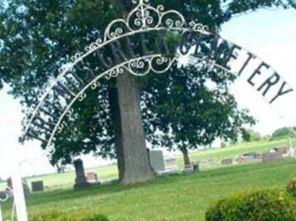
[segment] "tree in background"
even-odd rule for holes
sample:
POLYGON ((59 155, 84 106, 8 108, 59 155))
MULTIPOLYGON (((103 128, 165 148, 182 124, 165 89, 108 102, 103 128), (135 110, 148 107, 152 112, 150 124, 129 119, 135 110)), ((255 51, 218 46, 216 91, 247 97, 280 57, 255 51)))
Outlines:
POLYGON ((257 132, 251 129, 242 129, 242 137, 243 141, 247 142, 258 141, 262 140, 263 139, 260 133, 257 132))
POLYGON ((242 137, 243 141, 248 142, 252 141, 251 140, 251 136, 250 132, 246 129, 242 129, 242 137))
POLYGON ((191 65, 180 68, 173 68, 165 74, 158 78, 150 78, 149 85, 143 93, 145 101, 148 101, 145 106, 143 113, 155 113, 151 118, 155 117, 159 123, 153 130, 159 133, 148 133, 148 140, 156 145, 168 147, 168 149, 177 149, 182 152, 185 166, 191 164, 190 159, 188 154, 188 150, 192 150, 212 144, 216 138, 227 140, 236 139, 239 135, 245 124, 253 125, 255 122, 253 118, 249 116, 247 111, 238 109, 237 104, 234 98, 229 92, 229 86, 235 80, 235 76, 228 73, 215 71, 205 67, 198 67, 194 65, 191 65), (153 141, 160 141, 158 144, 153 141))
POLYGON ((272 140, 276 139, 287 138, 287 137, 292 135, 295 136, 295 132, 292 131, 295 131, 296 127, 282 127, 284 128, 280 128, 274 131, 271 138, 272 140))
MULTIPOLYGON (((84 46, 97 39, 106 25, 113 19, 117 18, 119 14, 123 16, 132 8, 131 1, 107 0, 59 0, 55 1, 39 0, 13 0, 0 2, 0 19, 1 23, 0 32, 0 85, 9 84, 13 95, 20 98, 24 108, 29 106, 36 101, 38 91, 51 79, 57 77, 57 70, 63 64, 67 63, 69 56, 78 51, 82 51, 84 46)), ((145 95, 146 80, 137 80, 126 73, 115 81, 106 83, 106 87, 91 96, 86 102, 93 105, 99 97, 103 99, 94 106, 80 103, 75 108, 79 114, 70 119, 66 119, 73 127, 54 141, 56 152, 52 158, 53 162, 63 161, 67 162, 76 155, 81 153, 94 152, 104 155, 115 154, 118 159, 118 166, 124 185, 148 180, 153 178, 147 161, 144 134, 141 126, 144 125, 146 135, 151 142, 163 142, 152 138, 158 129, 166 128, 165 132, 172 129, 171 142, 184 147, 188 139, 193 143, 193 138, 197 136, 192 133, 196 129, 196 125, 185 130, 179 129, 186 123, 185 118, 179 119, 181 111, 177 111, 173 118, 171 108, 167 111, 162 108, 172 99, 165 99, 161 96, 156 96, 166 82, 154 86, 146 93, 151 93, 159 100, 155 101, 160 107, 149 107, 150 102, 145 95), (122 134, 123 131, 129 132, 127 125, 132 125, 139 128, 140 134, 122 134), (143 109, 143 125, 141 120, 140 103, 140 93, 142 89, 142 100, 147 103, 148 107, 143 109), (122 142, 123 135, 127 141, 137 138, 136 146, 122 142), (127 108, 137 116, 137 122, 132 116, 121 115, 128 112, 127 108), (133 154, 133 162, 129 162, 126 152, 133 154), (124 96, 125 92, 130 92, 129 97, 124 96), (109 112, 101 111, 106 109, 109 105, 109 112), (110 96, 102 96, 107 91, 110 96), (134 105, 125 105, 128 101, 134 105), (133 167, 126 167, 127 163, 133 167), (84 122, 90 122, 87 126, 84 122)), ((296 7, 294 0, 270 0, 222 1, 218 0, 208 1, 192 1, 159 0, 150 2, 154 5, 162 4, 167 8, 176 9, 185 15, 188 20, 197 20, 209 26, 210 30, 218 32, 223 24, 238 15, 261 8, 285 7, 296 7)), ((188 94, 186 86, 178 85, 179 89, 171 91, 170 96, 180 99, 182 93, 188 94)), ((205 102, 204 111, 212 104, 207 104, 209 97, 197 97, 205 102)), ((187 106, 192 110, 198 101, 188 100, 187 106)), ((196 113, 187 111, 186 115, 191 119, 197 118, 196 113)), ((233 113, 238 111, 235 102, 231 102, 233 113)), ((162 76, 154 76, 155 80, 161 81, 162 76)), ((176 109, 183 110, 182 106, 177 104, 176 109)), ((211 140, 206 133, 204 140, 211 140)), ((197 146, 200 141, 196 139, 196 144, 191 146, 197 146)), ((229 95, 225 93, 227 99, 232 100, 229 95)), ((213 118, 209 117, 208 123, 212 122, 213 118)), ((173 78, 164 79, 174 82, 173 78)), ((200 125, 199 131, 201 131, 204 125, 200 125)), ((203 95, 209 96, 210 92, 203 95)), ((185 82, 191 82, 189 78, 185 82)), ((173 105, 168 103, 167 106, 173 105)))

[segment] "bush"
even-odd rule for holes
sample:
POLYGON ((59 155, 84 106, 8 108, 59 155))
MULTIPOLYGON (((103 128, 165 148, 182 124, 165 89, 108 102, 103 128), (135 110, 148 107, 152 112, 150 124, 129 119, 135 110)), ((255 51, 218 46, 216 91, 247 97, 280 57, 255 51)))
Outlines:
POLYGON ((296 177, 294 178, 290 181, 290 182, 287 187, 287 192, 296 199, 296 177))
POLYGON ((295 203, 293 199, 288 194, 278 190, 263 190, 255 192, 239 195, 229 198, 220 200, 214 205, 209 208, 206 213, 206 221, 272 221, 296 221, 296 212, 295 203))
POLYGON ((34 215, 30 220, 31 221, 110 221, 104 216, 99 214, 91 213, 87 211, 76 213, 78 212, 67 212, 69 213, 58 211, 50 211, 48 212, 42 213, 34 215))

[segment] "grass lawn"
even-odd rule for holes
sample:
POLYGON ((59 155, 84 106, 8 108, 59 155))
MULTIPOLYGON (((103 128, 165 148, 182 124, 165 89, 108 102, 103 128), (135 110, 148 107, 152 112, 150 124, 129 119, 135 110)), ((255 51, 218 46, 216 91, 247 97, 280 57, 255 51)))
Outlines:
MULTIPOLYGON (((27 181, 29 184, 33 181, 43 180, 45 185, 45 188, 48 190, 61 189, 65 189, 72 188, 74 184, 75 176, 75 174, 72 170, 71 172, 41 176, 28 178, 27 181)), ((117 165, 108 165, 110 166, 98 167, 100 168, 87 169, 86 172, 90 171, 95 172, 99 175, 100 180, 104 180, 102 181, 116 179, 118 175, 117 169, 117 165)))
MULTIPOLYGON (((176 175, 157 179, 153 182, 146 184, 136 186, 132 188, 125 188, 116 184, 108 186, 103 186, 81 191, 67 190, 60 190, 31 195, 28 199, 29 213, 32 214, 53 209, 59 209, 68 211, 77 210, 79 211, 84 210, 96 211, 106 215, 113 221, 203 221, 205 211, 209 204, 224 196, 237 192, 243 192, 260 188, 272 188, 270 187, 284 188, 288 181, 294 176, 296 176, 296 160, 291 159, 283 161, 265 164, 254 164, 223 168, 208 170, 198 173, 187 175, 176 175)), ((4 205, 6 213, 8 205, 4 205)))
MULTIPOLYGON (((287 145, 287 140, 283 139, 283 140, 272 141, 272 142, 265 141, 246 143, 230 146, 226 148, 220 149, 213 149, 191 153, 190 155, 192 161, 198 161, 208 159, 214 159, 218 162, 226 158, 233 158, 238 156, 244 153, 251 152, 263 152, 274 147, 282 145, 287 145)), ((72 188, 75 178, 74 172, 69 172, 67 173, 55 174, 35 177, 29 178, 27 180, 29 184, 33 181, 39 180, 43 180, 47 190, 63 189, 67 189, 72 188)), ((96 172, 101 180, 109 180, 116 179, 118 175, 117 168, 116 164, 104 167, 96 168, 85 170, 88 171, 92 171, 96 172)), ((210 165, 201 165, 201 169, 204 170, 212 169, 221 167, 221 164, 214 163, 210 165)), ((183 168, 183 160, 181 155, 176 155, 178 167, 181 169, 183 168)), ((2 183, 2 189, 6 186, 2 183)), ((295 145, 296 144, 296 140, 294 140, 295 145)))
MULTIPOLYGON (((224 167, 215 163, 210 166, 201 166, 202 172, 188 175, 176 175, 157 179, 153 182, 148 184, 139 185, 132 188, 124 188, 116 184, 108 186, 103 186, 81 191, 76 191, 72 190, 73 183, 75 177, 74 172, 48 175, 37 177, 28 178, 28 183, 35 180, 43 180, 46 186, 47 192, 38 194, 32 194, 28 199, 29 212, 31 215, 39 212, 54 209, 69 210, 94 210, 106 215, 113 221, 163 221, 167 220, 172 221, 203 221, 205 211, 209 204, 224 196, 240 191, 242 192, 259 188, 268 188, 273 187, 284 188, 290 178, 296 175, 296 160, 291 159, 283 161, 267 164, 253 164, 228 167, 224 167)), ((191 153, 191 161, 198 161, 208 159, 215 159, 217 162, 226 158, 233 158, 248 152, 263 152, 271 148, 283 145, 287 145, 287 141, 285 139, 270 142, 265 141, 250 143, 244 143, 221 149, 214 149, 191 153)), ((105 167, 95 168, 87 170, 96 172, 102 180, 108 180, 117 178, 117 172, 116 165, 111 165, 105 167)), ((177 158, 178 167, 182 168, 184 163, 180 154, 177 158)), ((6 216, 8 215, 10 205, 7 203, 3 205, 6 216)))

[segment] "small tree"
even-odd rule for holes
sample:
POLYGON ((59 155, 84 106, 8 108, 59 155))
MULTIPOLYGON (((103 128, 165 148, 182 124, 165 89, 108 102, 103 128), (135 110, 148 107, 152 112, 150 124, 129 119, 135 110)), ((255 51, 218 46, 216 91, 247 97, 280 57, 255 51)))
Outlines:
POLYGON ((284 127, 282 128, 280 128, 274 131, 272 135, 272 139, 276 139, 283 138, 287 137, 291 135, 295 135, 296 134, 290 132, 292 131, 296 128, 292 128, 284 127))
POLYGON ((248 142, 254 141, 258 141, 262 140, 262 138, 261 134, 251 129, 242 129, 242 137, 243 141, 248 142))
POLYGON ((242 129, 242 137, 243 141, 248 142, 252 141, 251 140, 251 136, 250 132, 246 129, 242 129))
POLYGON ((190 164, 190 159, 188 153, 188 149, 198 149, 199 146, 210 145, 218 137, 224 140, 237 138, 244 124, 255 124, 254 119, 250 116, 246 110, 239 109, 234 98, 229 92, 229 86, 235 79, 234 75, 228 73, 211 70, 190 65, 185 67, 180 68, 174 67, 167 73, 158 78, 151 78, 149 84, 152 87, 147 87, 144 94, 145 100, 149 102, 144 107, 144 112, 156 113, 152 117, 158 119, 153 122, 160 122, 155 128, 160 132, 157 134, 152 134, 148 137, 151 142, 159 140, 161 142, 155 144, 168 147, 169 149, 178 148, 183 154, 184 162, 185 166, 190 164), (153 90, 158 87, 157 93, 153 90))

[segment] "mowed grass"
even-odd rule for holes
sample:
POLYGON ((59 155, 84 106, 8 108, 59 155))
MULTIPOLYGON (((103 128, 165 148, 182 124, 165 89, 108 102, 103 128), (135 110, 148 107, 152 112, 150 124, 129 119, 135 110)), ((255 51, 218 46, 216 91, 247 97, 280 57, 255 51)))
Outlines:
MULTIPOLYGON (((201 169, 205 170, 222 167, 218 162, 226 158, 235 158, 244 153, 251 152, 255 152, 260 153, 268 150, 274 147, 277 147, 283 145, 287 145, 287 139, 281 139, 283 140, 271 141, 273 142, 266 141, 243 143, 235 145, 220 149, 211 149, 197 152, 193 152, 190 154, 191 160, 195 162, 198 161, 210 159, 214 159, 216 161, 210 165, 201 164, 201 169)), ((75 176, 74 172, 68 172, 66 173, 54 174, 35 177, 27 178, 27 182, 30 184, 32 181, 43 180, 46 188, 46 190, 67 189, 73 187, 75 176)), ((87 168, 86 172, 92 171, 97 173, 100 180, 105 181, 117 179, 118 175, 117 166, 115 165, 110 165, 108 166, 96 168, 88 169, 87 168)), ((180 169, 184 168, 183 159, 181 155, 176 156, 178 166, 180 169)), ((296 144, 296 140, 292 141, 296 144)))
MULTIPOLYGON (((72 188, 74 184, 75 177, 75 173, 72 171, 65 173, 53 174, 41 176, 27 178, 27 182, 30 183, 34 181, 43 181, 45 186, 46 190, 65 189, 72 188)), ((117 166, 115 165, 110 165, 108 166, 102 166, 104 167, 86 169, 86 172, 94 172, 98 174, 101 181, 107 181, 118 178, 117 166)))
MULTIPOLYGON (((237 192, 242 192, 262 188, 271 188, 275 187, 283 189, 291 178, 296 175, 296 160, 291 159, 267 164, 254 164, 226 167, 216 164, 209 166, 202 166, 202 172, 188 175, 177 175, 166 177, 158 178, 153 182, 126 188, 117 184, 106 186, 101 186, 85 190, 75 191, 72 188, 75 177, 73 172, 41 176, 27 179, 28 183, 35 180, 43 180, 47 188, 45 193, 32 194, 27 200, 30 215, 45 211, 49 211, 54 209, 70 211, 79 211, 84 210, 95 211, 107 215, 111 221, 184 221, 203 221, 205 212, 209 205, 222 197, 230 195, 237 192)), ((221 149, 215 149, 191 153, 191 157, 192 161, 199 161, 209 159, 214 159, 217 161, 227 158, 233 158, 247 152, 263 152, 277 146, 287 145, 287 140, 279 140, 271 142, 265 141, 240 144, 221 149)), ((117 173, 116 164, 104 167, 86 170, 97 172, 101 180, 109 180, 117 178, 117 173)), ((3 204, 6 218, 8 218, 10 202, 3 204)), ((182 156, 178 155, 177 158, 178 167, 183 168, 183 163, 182 156)))
MULTIPOLYGON (((79 211, 85 210, 94 211, 107 215, 111 221, 203 221, 205 212, 208 206, 220 198, 238 192, 243 192, 263 188, 279 188, 284 189, 289 180, 296 175, 296 159, 290 159, 282 161, 271 163, 252 164, 215 169, 187 175, 176 175, 167 177, 159 178, 152 182, 127 188, 121 186, 117 184, 106 186, 97 187, 90 189, 77 191, 71 190, 62 190, 30 195, 28 199, 29 213, 32 215, 44 211, 49 211, 53 209, 72 211, 74 210, 79 211)), ((4 204, 6 213, 8 204, 4 204)))

